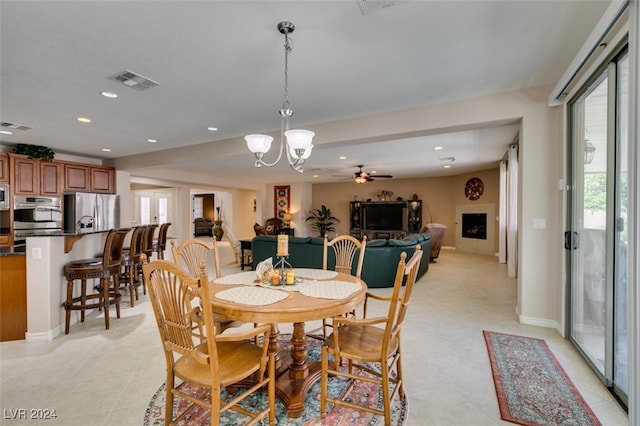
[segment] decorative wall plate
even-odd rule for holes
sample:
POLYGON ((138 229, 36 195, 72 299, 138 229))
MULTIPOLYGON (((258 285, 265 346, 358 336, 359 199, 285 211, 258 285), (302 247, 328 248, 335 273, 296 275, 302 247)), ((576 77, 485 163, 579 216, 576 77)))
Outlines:
POLYGON ((468 199, 473 201, 478 200, 483 193, 484 189, 484 185, 483 181, 479 178, 474 177, 468 180, 465 185, 465 195, 468 199))

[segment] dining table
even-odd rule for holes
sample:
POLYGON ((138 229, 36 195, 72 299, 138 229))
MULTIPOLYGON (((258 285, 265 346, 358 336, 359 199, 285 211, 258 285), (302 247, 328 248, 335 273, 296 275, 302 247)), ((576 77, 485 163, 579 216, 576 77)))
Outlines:
POLYGON ((269 350, 275 353, 276 365, 276 394, 285 406, 290 417, 295 418, 300 416, 304 410, 304 399, 311 386, 320 379, 321 370, 320 361, 307 359, 305 323, 341 315, 352 311, 362 304, 365 298, 367 287, 365 282, 350 275, 329 270, 306 268, 293 268, 293 275, 298 278, 293 285, 263 283, 255 270, 227 275, 209 282, 212 308, 213 312, 232 320, 248 323, 268 323, 272 325, 269 340, 269 350), (279 334, 278 324, 293 323, 290 352, 282 351, 278 340, 279 334))

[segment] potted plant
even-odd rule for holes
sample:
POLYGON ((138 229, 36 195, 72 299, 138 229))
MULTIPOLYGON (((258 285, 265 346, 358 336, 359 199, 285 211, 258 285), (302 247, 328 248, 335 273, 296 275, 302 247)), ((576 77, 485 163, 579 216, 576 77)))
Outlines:
POLYGON ((24 144, 17 144, 14 149, 14 153, 26 155, 31 159, 40 159, 44 161, 50 161, 54 159, 55 153, 52 149, 44 146, 24 144))
POLYGON ((335 232, 335 223, 341 221, 332 215, 330 210, 323 204, 320 209, 312 210, 309 213, 309 215, 306 219, 307 222, 310 221, 312 222, 312 228, 320 232, 320 237, 324 237, 326 233, 331 231, 335 232))

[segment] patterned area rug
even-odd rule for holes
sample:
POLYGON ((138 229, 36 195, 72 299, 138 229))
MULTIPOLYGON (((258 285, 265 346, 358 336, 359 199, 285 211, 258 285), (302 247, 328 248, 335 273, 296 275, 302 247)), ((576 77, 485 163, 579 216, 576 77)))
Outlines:
MULTIPOLYGON (((384 417, 342 407, 336 407, 329 403, 326 419, 320 419, 319 413, 320 397, 320 380, 311 387, 305 399, 305 409, 301 416, 291 420, 282 404, 276 397, 276 413, 277 425, 300 426, 384 426, 384 417)), ((365 383, 360 382, 350 390, 349 396, 352 400, 382 409, 382 393, 379 387, 365 383)), ((157 425, 164 425, 165 413, 165 384, 163 384, 152 398, 146 411, 143 426, 157 425)), ((401 401, 396 397, 392 406, 392 425, 401 426, 405 424, 408 411, 408 399, 405 393, 405 400, 401 401)), ((210 422, 210 411, 196 407, 188 420, 182 421, 181 426, 208 426, 210 422)), ((258 393, 254 396, 250 397, 241 405, 253 411, 259 411, 268 405, 266 396, 258 393)), ((331 377, 328 384, 328 391, 331 397, 336 397, 344 392, 348 384, 343 378, 331 377)), ((248 418, 235 412, 226 412, 220 419, 220 425, 231 425, 244 424, 248 418)), ((309 359, 320 360, 321 356, 321 342, 310 338, 307 342, 309 359)), ((282 350, 289 350, 291 335, 281 335, 282 350)), ((187 406, 186 401, 175 399, 174 410, 179 413, 187 406)), ((190 391, 196 394, 202 394, 204 389, 191 386, 190 391)), ((223 398, 227 395, 223 392, 223 398)))
POLYGON ((566 425, 595 426, 601 424, 557 361, 544 340, 519 336, 483 331, 490 358, 494 381, 502 419, 514 423, 533 426, 538 425, 566 425))

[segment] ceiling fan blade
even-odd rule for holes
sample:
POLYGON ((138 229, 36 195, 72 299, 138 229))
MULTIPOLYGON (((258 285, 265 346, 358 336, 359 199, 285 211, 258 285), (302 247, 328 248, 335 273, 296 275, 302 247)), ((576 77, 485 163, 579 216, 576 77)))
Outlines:
POLYGON ((371 177, 378 178, 393 178, 393 176, 391 175, 382 175, 375 174, 371 175, 371 177))

